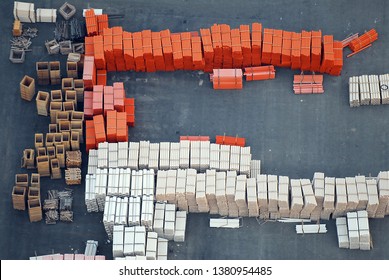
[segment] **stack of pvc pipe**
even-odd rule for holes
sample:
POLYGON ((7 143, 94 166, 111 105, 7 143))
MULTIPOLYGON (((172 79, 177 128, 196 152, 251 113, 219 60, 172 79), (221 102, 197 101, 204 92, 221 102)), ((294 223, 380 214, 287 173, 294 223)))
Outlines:
POLYGON ((381 100, 382 104, 389 104, 389 74, 382 74, 384 75, 379 75, 379 79, 381 95, 381 100))
POLYGON ((369 75, 368 78, 369 82, 370 96, 370 104, 373 105, 380 105, 381 103, 381 98, 379 80, 378 75, 369 75))
POLYGON ((337 233, 339 248, 343 248, 348 249, 350 245, 349 241, 347 223, 347 219, 344 217, 337 217, 336 220, 337 233))
POLYGON ((171 143, 170 146, 170 161, 169 168, 172 169, 178 169, 180 165, 180 143, 171 143))
POLYGON ((160 144, 158 143, 151 143, 149 147, 149 157, 148 168, 158 170, 159 168, 159 162, 160 144))
POLYGON ((207 201, 209 206, 209 210, 210 214, 219 214, 219 210, 217 205, 216 194, 216 170, 207 170, 206 173, 206 182, 205 189, 207 201))
POLYGON ((177 174, 177 170, 169 170, 167 171, 166 190, 166 199, 168 202, 169 203, 175 204, 176 202, 176 190, 177 174))
POLYGON ((126 168, 128 165, 128 142, 119 142, 118 145, 118 162, 117 166, 121 168, 126 168))
POLYGON ((119 169, 115 168, 109 168, 108 177, 107 195, 112 196, 116 195, 115 196, 119 195, 119 169))
POLYGON ((377 181, 374 179, 368 179, 367 181, 366 179, 366 184, 368 196, 368 201, 366 209, 368 213, 368 217, 370 218, 374 218, 376 215, 377 210, 379 203, 379 199, 377 187, 377 181))
POLYGON ((187 216, 187 212, 185 211, 177 211, 176 213, 175 230, 173 240, 176 242, 184 242, 185 240, 186 222, 187 216))
POLYGON ((280 215, 281 218, 287 218, 290 216, 289 195, 289 177, 287 176, 279 176, 278 181, 278 203, 280 215))
POLYGON ((216 201, 219 212, 219 215, 224 216, 228 216, 228 207, 226 195, 226 172, 217 172, 216 175, 216 201))
POLYGON ((158 239, 158 234, 155 232, 149 232, 147 233, 146 252, 146 259, 149 260, 156 260, 157 258, 158 239))
POLYGON ((198 208, 198 212, 203 213, 208 213, 210 209, 208 203, 206 193, 206 178, 204 173, 198 173, 196 179, 196 201, 198 208))
POLYGON ((333 213, 333 218, 336 218, 344 215, 347 209, 347 198, 346 183, 344 178, 337 178, 335 179, 336 193, 336 198, 335 209, 333 213))
POLYGON ((185 195, 188 205, 189 212, 194 213, 198 212, 198 207, 196 201, 196 184, 197 174, 196 170, 192 169, 187 169, 186 188, 186 193, 185 195))
POLYGON ((227 171, 226 176, 227 176, 226 181, 226 195, 228 207, 228 216, 231 217, 238 217, 239 215, 239 209, 235 201, 235 195, 236 185, 237 175, 236 171, 227 171))
POLYGON ((300 218, 305 219, 309 219, 313 210, 315 209, 317 205, 313 190, 312 185, 309 179, 301 179, 300 182, 301 182, 301 186, 304 197, 304 206, 300 214, 300 218))
POLYGON ((257 184, 258 192, 257 196, 258 200, 258 204, 260 213, 260 218, 263 219, 268 219, 269 217, 268 204, 268 200, 267 181, 267 175, 263 174, 259 174, 257 177, 257 184))
POLYGON ((251 217, 258 217, 259 215, 259 210, 258 205, 257 194, 256 179, 254 178, 248 178, 247 181, 247 196, 248 216, 251 217))
POLYGON ((186 140, 182 140, 184 141, 180 141, 180 146, 179 163, 179 167, 183 169, 189 168, 190 164, 190 141, 186 140))
POLYGON ((177 205, 178 209, 184 211, 188 211, 188 203, 186 197, 186 178, 187 170, 185 169, 178 169, 177 172, 177 176, 176 193, 176 197, 177 205))
POLYGON ((331 215, 335 209, 335 178, 333 177, 325 177, 324 184, 325 191, 324 196, 323 209, 321 213, 321 219, 329 220, 331 215))
POLYGON ((323 207, 325 192, 324 184, 325 185, 324 173, 319 172, 315 172, 313 178, 313 187, 316 201, 317 205, 313 211, 312 212, 310 218, 311 220, 316 221, 320 219, 321 214, 323 207))
POLYGON ((119 171, 119 176, 118 195, 121 196, 127 197, 130 196, 131 182, 131 170, 128 168, 120 168, 119 171))
POLYGON ((252 177, 256 179, 258 178, 258 175, 262 174, 260 173, 261 167, 261 161, 259 160, 251 160, 250 165, 250 177, 252 177))
POLYGON ((150 146, 150 142, 148 141, 140 141, 139 146, 139 169, 146 169, 148 168, 149 158, 150 146))
POLYGON ((152 230, 153 223, 154 207, 154 199, 153 195, 143 195, 142 199, 141 214, 141 225, 144 226, 150 231, 152 230))
POLYGON ((195 170, 200 170, 200 152, 201 154, 200 147, 200 141, 192 141, 190 144, 190 168, 197 169, 195 170))
POLYGON ((15 20, 19 20, 20 22, 35 23, 36 21, 35 16, 35 12, 34 3, 30 3, 15 1, 14 4, 14 8, 13 12, 15 20))
POLYGON ((360 105, 369 105, 370 103, 370 97, 371 99, 370 92, 368 75, 363 75, 358 77, 359 85, 360 103, 360 105))
POLYGON ((292 179, 290 180, 291 190, 291 205, 290 218, 296 218, 296 219, 300 218, 300 214, 303 207, 304 206, 303 197, 300 180, 296 179, 292 179))
POLYGON ((139 149, 140 143, 138 142, 131 142, 129 143, 128 158, 128 164, 127 166, 133 170, 138 170, 139 166, 138 167, 139 155, 139 149))
POLYGON ((103 142, 98 144, 98 168, 108 168, 108 144, 107 142, 103 142))
POLYGON ((210 169, 214 169, 218 171, 220 167, 220 146, 221 145, 212 143, 211 145, 210 143, 210 169))
POLYGON ((278 206, 278 179, 276 175, 268 175, 267 177, 268 191, 268 208, 270 216, 270 219, 279 219, 280 217, 278 206))
POLYGON ((88 167, 87 174, 96 174, 96 171, 98 163, 98 151, 96 150, 89 150, 88 161, 88 167))

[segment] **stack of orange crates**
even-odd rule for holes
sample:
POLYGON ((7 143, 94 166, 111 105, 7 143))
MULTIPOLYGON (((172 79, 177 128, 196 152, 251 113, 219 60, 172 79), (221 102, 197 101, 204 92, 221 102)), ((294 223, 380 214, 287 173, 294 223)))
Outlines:
POLYGON ((96 147, 96 141, 95 134, 94 121, 92 120, 86 120, 86 150, 88 154, 90 149, 95 149, 96 147))
POLYGON ((204 59, 205 63, 204 70, 206 72, 212 72, 213 68, 214 54, 214 50, 212 45, 212 41, 210 29, 200 29, 201 39, 204 55, 204 59))
POLYGON ((295 94, 319 94, 324 93, 323 84, 323 75, 294 75, 293 88, 295 94))
POLYGON ((108 28, 107 28, 103 30, 104 46, 104 53, 106 60, 107 67, 107 71, 112 72, 112 71, 116 71, 116 67, 115 62, 113 47, 113 36, 112 29, 108 28))
POLYGON ((85 37, 85 55, 88 56, 94 56, 94 37, 85 37))
POLYGON ((329 74, 333 75, 338 76, 342 73, 341 72, 343 65, 343 43, 340 41, 334 41, 334 64, 332 68, 330 69, 329 74))
POLYGON ((133 45, 132 33, 128 32, 123 32, 123 50, 125 65, 127 71, 131 70, 135 70, 134 50, 133 45))
MULTIPOLYGON (((250 66, 260 66, 262 62, 265 63, 262 58, 263 54, 262 45, 262 24, 258 23, 254 23, 252 24, 251 45, 251 57, 252 65, 250 66)), ((267 63, 270 63, 270 59, 269 59, 267 63)))
POLYGON ((126 71, 126 65, 124 60, 123 51, 123 31, 122 27, 114 27, 112 28, 113 42, 113 51, 115 59, 116 70, 119 71, 126 71))
POLYGON ((106 86, 107 82, 107 71, 105 70, 97 70, 97 85, 99 85, 106 86))
POLYGON ((108 16, 107 14, 103 14, 101 15, 97 15, 97 19, 99 35, 103 35, 103 31, 105 28, 109 28, 108 16))
POLYGON ((334 42, 333 37, 332 35, 324 35, 323 38, 323 56, 322 63, 320 68, 320 72, 325 73, 329 73, 330 69, 333 67, 334 63, 334 50, 333 46, 334 42))
MULTIPOLYGON (((201 41, 200 37, 197 32, 197 34, 196 35, 192 34, 191 41, 191 47, 193 64, 192 67, 193 70, 203 70, 205 67, 205 59, 204 61, 201 45, 201 41)), ((212 54, 213 56, 213 51, 212 54)), ((212 59, 211 62, 212 64, 212 59)))
POLYGON ((107 141, 111 143, 113 143, 117 142, 117 111, 113 110, 114 111, 108 111, 106 115, 106 125, 107 141))
POLYGON ((246 142, 246 139, 244 138, 235 137, 231 136, 223 136, 217 135, 216 138, 216 144, 226 145, 235 146, 239 146, 244 147, 246 142))
POLYGON ((153 54, 152 39, 152 34, 151 30, 144 30, 143 29, 142 34, 143 55, 144 59, 147 73, 148 72, 155 72, 156 70, 153 54))
POLYGON ((97 81, 96 74, 96 70, 93 56, 85 56, 84 61, 83 73, 84 89, 87 90, 92 90, 94 85, 96 84, 96 79, 97 81))
POLYGON ((241 41, 240 30, 238 29, 232 29, 231 32, 232 51, 233 67, 234 68, 241 68, 243 63, 243 57, 241 41))
POLYGON ((125 93, 124 84, 121 82, 115 82, 113 85, 113 89, 114 101, 113 99, 114 110, 118 111, 119 112, 124 112, 125 110, 125 106, 124 102, 125 98, 125 93))
POLYGON ((96 69, 100 70, 102 69, 106 69, 106 62, 104 52, 104 42, 103 37, 102 35, 98 35, 93 37, 94 41, 94 54, 96 69))
POLYGON ((266 80, 271 79, 275 79, 275 70, 273 65, 268 65, 270 66, 266 66, 248 67, 244 68, 244 74, 246 77, 246 81, 266 80))
POLYGON ((305 71, 309 71, 311 68, 311 32, 305 31, 303 30, 301 34, 301 70, 305 71))
POLYGON ((133 127, 135 126, 135 102, 134 98, 125 98, 125 102, 124 100, 125 105, 125 109, 126 115, 127 125, 133 127))
POLYGON ((192 46, 191 39, 191 33, 189 32, 184 32, 180 34, 181 36, 182 49, 183 59, 183 69, 186 70, 192 70, 193 68, 192 46))
POLYGON ((93 92, 91 91, 85 91, 84 94, 84 118, 87 119, 92 119, 93 117, 93 92))
POLYGON ((311 51, 311 69, 309 70, 317 72, 320 70, 321 59, 322 53, 322 33, 319 29, 319 31, 312 31, 311 51))
POLYGON ((222 68, 223 64, 223 58, 222 41, 221 30, 220 25, 214 24, 211 28, 212 44, 214 51, 213 69, 218 69, 222 68))
POLYGON ((155 66, 156 71, 165 71, 165 63, 163 53, 161 36, 160 32, 152 32, 152 47, 154 60, 155 66))
POLYGON ((99 143, 106 142, 106 135, 104 119, 103 115, 96 115, 94 116, 93 117, 93 122, 95 131, 95 135, 96 145, 99 143))
POLYGON ((172 33, 171 35, 171 39, 173 54, 173 63, 175 70, 183 70, 184 67, 182 50, 181 43, 181 37, 179 33, 172 33))
POLYGON ((249 25, 240 25, 239 32, 240 30, 240 35, 242 51, 243 60, 242 65, 243 67, 247 67, 252 65, 251 56, 251 46, 250 29, 249 25))
POLYGON ((275 66, 281 66, 282 45, 283 35, 283 31, 281 30, 273 30, 273 44, 271 56, 271 64, 275 66))
POLYGON ((99 85, 95 85, 93 88, 93 115, 103 114, 103 97, 104 87, 99 85))
POLYGON ((281 66, 284 67, 291 67, 291 59, 292 39, 292 32, 284 31, 283 30, 282 45, 281 62, 281 66))
POLYGON ((350 49, 354 52, 356 52, 364 48, 378 39, 378 34, 375 29, 372 29, 370 30, 359 37, 351 41, 349 44, 350 49))
POLYGON ((145 72, 146 70, 146 68, 144 60, 143 52, 142 37, 142 33, 140 32, 136 32, 132 34, 133 38, 134 55, 135 65, 135 70, 138 72, 145 72))
POLYGON ((212 77, 213 87, 215 89, 241 89, 243 88, 242 77, 242 70, 240 69, 215 69, 214 68, 212 77))
POLYGON ((183 140, 192 141, 210 141, 210 137, 208 136, 180 136, 180 141, 185 141, 183 140))
POLYGON ((220 27, 221 31, 222 41, 223 64, 223 68, 233 68, 232 49, 231 34, 231 30, 230 26, 226 24, 222 24, 220 27))
POLYGON ((104 86, 104 95, 103 93, 104 99, 104 116, 106 116, 108 111, 110 111, 114 110, 114 91, 112 86, 104 86))
MULTIPOLYGON (((272 55, 273 43, 273 29, 271 29, 265 28, 263 32, 263 45, 261 61, 264 64, 271 64, 272 55)), ((256 65, 253 61, 253 66, 259 66, 257 65, 256 65)))
POLYGON ((166 71, 174 71, 173 54, 173 49, 171 41, 171 35, 170 30, 167 29, 160 32, 162 44, 164 58, 165 66, 166 71))
POLYGON ((90 9, 85 12, 86 25, 87 33, 88 36, 93 36, 98 35, 98 25, 97 18, 95 14, 93 9, 90 9))
POLYGON ((128 132, 127 119, 126 112, 117 112, 117 134, 116 134, 118 143, 119 142, 128 142, 128 132))
POLYGON ((297 33, 293 32, 292 35, 292 43, 291 62, 291 68, 294 69, 301 69, 301 33, 297 33))

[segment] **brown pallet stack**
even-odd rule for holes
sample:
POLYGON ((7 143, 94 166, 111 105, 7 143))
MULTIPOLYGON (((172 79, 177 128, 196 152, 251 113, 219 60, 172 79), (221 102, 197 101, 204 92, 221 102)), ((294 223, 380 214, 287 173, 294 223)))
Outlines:
POLYGON ((83 123, 84 119, 84 112, 74 111, 72 111, 70 116, 70 120, 73 121, 82 121, 83 123))
POLYGON ((63 111, 67 112, 67 114, 71 114, 71 112, 75 110, 75 103, 72 101, 67 101, 63 102, 63 111))
POLYGON ((50 80, 52 85, 57 85, 61 84, 61 77, 60 62, 58 61, 51 61, 50 63, 49 61, 50 76, 50 80))
POLYGON ((37 111, 38 115, 47 116, 48 116, 49 102, 49 98, 50 96, 48 92, 40 91, 39 90, 36 99, 36 103, 37 111))
POLYGON ((21 160, 21 167, 24 168, 31 169, 35 169, 35 153, 34 149, 25 149, 23 153, 23 156, 21 160))
POLYGON ((42 210, 41 203, 40 199, 30 199, 32 200, 28 200, 28 206, 30 222, 37 222, 42 220, 42 210))
POLYGON ((55 133, 46 133, 46 147, 53 146, 54 144, 54 137, 55 133))
POLYGON ((61 171, 58 159, 55 158, 50 160, 51 174, 51 179, 61 179, 62 177, 61 171))
POLYGON ((25 100, 30 101, 32 100, 35 94, 35 80, 32 78, 26 75, 23 78, 20 83, 20 88, 21 98, 25 100))
POLYGON ((61 145, 57 145, 56 148, 56 155, 59 162, 60 167, 63 168, 65 167, 65 148, 63 144, 61 145))
POLYGON ((40 189, 38 188, 32 188, 31 186, 28 190, 28 192, 27 199, 29 200, 36 199, 40 199, 40 189))
POLYGON ((77 185, 81 184, 81 169, 79 168, 69 168, 65 170, 65 181, 67 185, 77 185))
POLYGON ((80 139, 79 132, 77 131, 71 131, 71 141, 70 139, 71 149, 72 151, 76 151, 80 149, 80 139))
POLYGON ((57 120, 57 113, 62 111, 62 102, 51 102, 50 105, 50 121, 52 124, 56 124, 57 120))
POLYGON ((49 85, 50 83, 50 72, 49 63, 47 62, 36 62, 37 81, 37 84, 40 85, 49 85))
POLYGON ((50 170, 49 157, 47 156, 38 156, 37 159, 37 165, 38 173, 39 173, 41 177, 46 177, 50 176, 50 170))
POLYGON ((63 144, 65 148, 65 152, 66 151, 70 150, 71 145, 70 138, 70 132, 68 131, 63 131, 61 132, 62 136, 62 144, 63 144))
POLYGON ((61 145, 62 143, 62 134, 60 133, 54 133, 54 146, 61 145))
POLYGON ((82 163, 82 153, 79 151, 67 151, 66 154, 66 167, 69 168, 76 168, 76 167, 80 168, 82 163))
POLYGON ((33 188, 40 188, 40 175, 37 173, 32 173, 31 176, 30 187, 33 188))
POLYGON ((84 81, 81 79, 75 79, 74 82, 74 90, 76 91, 77 95, 77 100, 81 102, 83 102, 84 98, 84 81))
POLYGON ((13 208, 16 210, 25 210, 25 203, 27 188, 18 186, 14 186, 12 192, 12 196, 13 208))
POLYGON ((78 71, 77 62, 69 61, 67 61, 67 67, 66 65, 67 71, 67 76, 68 78, 72 78, 77 79, 78 77, 78 71))
POLYGON ((27 189, 28 185, 28 174, 16 174, 15 177, 15 186, 26 187, 27 189))

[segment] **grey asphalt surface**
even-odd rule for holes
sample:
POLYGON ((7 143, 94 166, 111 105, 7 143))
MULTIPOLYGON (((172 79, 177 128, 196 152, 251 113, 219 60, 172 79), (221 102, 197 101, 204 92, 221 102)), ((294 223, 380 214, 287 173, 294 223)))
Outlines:
MULTIPOLYGON (((208 75, 196 72, 152 73, 110 73, 109 83, 124 80, 127 96, 136 98, 136 127, 130 129, 130 141, 149 140, 153 142, 178 141, 180 135, 210 135, 213 140, 215 135, 221 134, 245 136, 255 159, 261 159, 263 173, 289 176, 293 178, 312 178, 314 172, 320 171, 329 176, 344 177, 360 174, 376 176, 379 171, 389 169, 389 133, 387 122, 389 106, 367 106, 353 109, 348 106, 348 76, 387 73, 389 33, 387 16, 389 9, 386 0, 322 1, 264 1, 178 0, 140 1, 111 0, 83 1, 69 1, 77 7, 79 16, 83 7, 104 8, 109 14, 124 14, 124 18, 109 21, 111 26, 120 25, 127 31, 150 29, 156 31, 168 28, 175 32, 199 30, 215 23, 227 23, 233 27, 260 21, 264 27, 296 31, 321 29, 324 34, 333 34, 336 40, 342 40, 350 34, 376 28, 380 38, 372 47, 353 57, 345 60, 341 77, 324 76, 325 93, 321 95, 295 96, 292 91, 293 75, 299 72, 278 68, 275 80, 245 83, 242 91, 213 91, 208 75)), ((12 15, 13 1, 5 0, 0 2, 0 27, 3 33, 0 39, 0 78, 2 89, 0 96, 1 111, 0 164, 2 186, 0 190, 0 259, 25 259, 36 254, 84 252, 86 239, 99 240, 99 253, 112 259, 112 249, 107 240, 102 223, 102 214, 88 214, 85 207, 83 185, 74 187, 74 223, 50 225, 43 223, 29 223, 27 212, 12 210, 11 193, 15 174, 27 172, 19 167, 23 149, 34 146, 34 133, 47 131, 50 119, 36 115, 35 102, 27 102, 20 99, 19 82, 25 74, 35 77, 35 61, 61 60, 63 77, 65 73, 65 57, 47 55, 43 41, 53 38, 54 24, 37 24, 39 36, 33 40, 32 52, 27 54, 26 62, 21 65, 12 64, 8 59, 13 19, 12 15)), ((338 248, 334 221, 326 221, 328 234, 296 236, 294 225, 269 222, 260 225, 256 219, 244 219, 241 229, 212 229, 208 227, 208 215, 190 213, 187 226, 186 242, 181 244, 169 243, 169 259, 389 259, 389 218, 369 220, 374 247, 371 251, 342 250, 338 248)), ((61 189, 65 187, 64 180, 42 179, 42 196, 48 189, 61 189)), ((34 1, 36 8, 59 8, 64 1, 52 0, 34 1)), ((36 87, 43 90, 55 88, 36 87)))

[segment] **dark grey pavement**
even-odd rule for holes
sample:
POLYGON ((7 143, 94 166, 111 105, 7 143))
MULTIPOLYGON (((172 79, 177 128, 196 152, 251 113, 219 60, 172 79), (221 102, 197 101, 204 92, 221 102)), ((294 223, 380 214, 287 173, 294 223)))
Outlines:
MULTIPOLYGON (((213 91, 208 75, 195 72, 153 73, 111 73, 109 82, 124 81, 128 96, 136 98, 136 127, 130 129, 130 140, 171 141, 177 141, 180 135, 210 135, 213 139, 216 134, 238 135, 247 138, 247 144, 251 146, 253 158, 262 160, 262 173, 290 176, 292 178, 311 178, 316 170, 331 176, 375 175, 381 170, 389 170, 388 124, 389 106, 369 106, 351 109, 348 104, 348 76, 387 73, 389 33, 387 16, 389 9, 386 0, 322 1, 224 1, 220 0, 174 1, 170 0, 148 1, 69 1, 80 10, 84 6, 107 9, 107 13, 125 13, 125 18, 110 21, 111 26, 120 25, 129 31, 151 29, 156 31, 169 28, 174 32, 198 30, 216 23, 227 23, 233 27, 259 21, 265 27, 296 31, 321 29, 324 34, 333 34, 338 41, 350 34, 376 28, 380 39, 370 48, 345 61, 341 77, 324 76, 325 93, 321 95, 295 96, 292 92, 293 70, 277 68, 276 80, 245 83, 242 91, 213 91)), ((100 253, 112 258, 111 246, 106 241, 101 214, 87 214, 84 204, 83 186, 75 187, 74 223, 48 226, 43 223, 29 224, 27 212, 13 211, 11 203, 11 192, 15 173, 25 173, 20 167, 20 158, 24 148, 33 147, 34 133, 47 131, 49 120, 36 114, 35 103, 20 100, 19 83, 25 74, 35 76, 35 61, 60 60, 64 63, 65 57, 46 55, 44 41, 53 37, 54 24, 38 24, 39 37, 33 40, 33 52, 27 54, 27 61, 22 65, 11 64, 8 59, 11 34, 13 0, 0 1, 0 27, 2 31, 0 51, 1 111, 0 166, 2 187, 0 191, 0 259, 25 259, 32 255, 56 252, 67 253, 84 250, 86 239, 98 239, 100 253)), ((269 222, 259 225, 256 219, 244 219, 242 228, 234 230, 208 228, 208 215, 190 214, 188 221, 186 243, 169 245, 171 259, 389 259, 389 218, 369 221, 375 249, 369 251, 339 250, 337 243, 334 221, 326 221, 328 234, 299 236, 295 234, 294 225, 269 222)), ((63 180, 43 179, 42 192, 54 188, 61 189, 65 187, 63 180)), ((36 7, 59 7, 64 1, 34 1, 36 7)))

